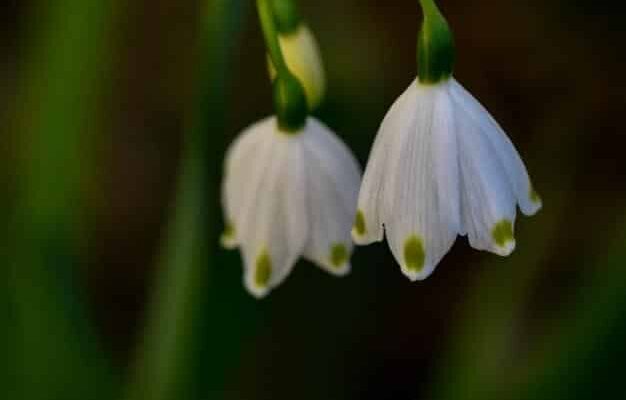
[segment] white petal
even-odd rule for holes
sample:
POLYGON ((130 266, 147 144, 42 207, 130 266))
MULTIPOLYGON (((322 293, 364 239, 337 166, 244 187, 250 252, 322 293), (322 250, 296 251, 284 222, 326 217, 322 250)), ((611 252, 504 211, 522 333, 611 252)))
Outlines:
POLYGON ((309 236, 305 251, 305 256, 329 272, 336 275, 346 275, 350 269, 349 259, 353 248, 350 232, 356 211, 356 205, 360 181, 360 169, 358 163, 345 144, 330 131, 326 126, 311 118, 302 137, 304 146, 304 158, 306 166, 307 184, 307 201, 309 221, 309 236))
POLYGON ((396 131, 394 140, 390 150, 387 177, 388 181, 385 191, 384 221, 388 239, 392 252, 400 265, 404 274, 412 280, 424 279, 430 275, 443 256, 449 251, 458 233, 460 216, 458 181, 458 166, 454 133, 454 127, 451 123, 452 107, 443 85, 414 85, 415 101, 414 109, 404 117, 413 121, 410 128, 396 131))
POLYGON ((442 222, 447 224, 448 229, 456 233, 461 231, 461 186, 459 155, 459 148, 456 131, 457 127, 454 118, 454 104, 448 93, 447 84, 442 84, 434 101, 434 108, 431 115, 432 120, 430 129, 432 133, 432 163, 434 170, 434 178, 436 179, 438 211, 442 222))
POLYGON ((488 133, 478 121, 470 109, 462 107, 457 96, 455 100, 455 119, 457 128, 461 169, 462 205, 462 233, 468 235, 471 247, 481 250, 486 250, 504 256, 508 255, 514 250, 515 242, 513 237, 516 209, 516 199, 513 185, 488 133))
POLYGON ((357 244, 366 245, 383 239, 383 223, 382 219, 384 196, 386 182, 394 171, 388 170, 388 165, 391 161, 391 147, 399 141, 398 134, 410 130, 414 125, 414 117, 417 101, 416 85, 415 80, 404 93, 397 99, 388 112, 381 124, 370 154, 364 174, 359 194, 356 220, 352 233, 353 239, 357 244))
POLYGON ((222 183, 222 205, 224 212, 225 221, 227 225, 226 230, 221 239, 222 245, 227 248, 234 248, 238 246, 237 231, 237 225, 236 221, 246 198, 246 189, 252 188, 259 183, 260 175, 264 170, 270 154, 270 141, 266 140, 272 133, 276 118, 268 117, 252 125, 244 130, 229 147, 225 158, 224 175, 222 183))
POLYGON ((259 179, 249 181, 250 185, 244 189, 246 199, 241 209, 241 215, 236 221, 238 227, 245 266, 244 284, 253 295, 261 297, 280 284, 286 278, 304 249, 307 232, 307 220, 305 204, 305 173, 302 160, 302 149, 296 137, 283 134, 276 131, 269 135, 270 154, 263 169, 261 165, 256 166, 259 179))
POLYGON ((514 188, 516 198, 522 212, 527 215, 532 215, 539 211, 542 205, 539 197, 533 188, 525 166, 519 154, 506 134, 500 126, 483 106, 466 90, 457 82, 453 80, 451 93, 454 97, 457 106, 463 109, 468 120, 479 126, 483 133, 487 136, 493 147, 497 156, 500 160, 505 171, 514 188))

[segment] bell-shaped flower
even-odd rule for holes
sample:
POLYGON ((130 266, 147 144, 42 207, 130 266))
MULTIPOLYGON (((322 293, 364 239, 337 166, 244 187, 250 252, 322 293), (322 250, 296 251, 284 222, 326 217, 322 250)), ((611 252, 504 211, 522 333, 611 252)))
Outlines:
POLYGON ((255 297, 262 297, 284 281, 301 255, 332 274, 345 275, 351 270, 349 261, 353 247, 350 232, 355 215, 361 174, 359 165, 345 144, 323 124, 311 117, 307 118, 302 128, 292 132, 281 129, 277 117, 269 117, 247 128, 229 148, 226 158, 223 186, 223 206, 227 227, 222 239, 223 245, 229 248, 240 247, 245 266, 244 284, 255 297))
POLYGON ((431 0, 423 0, 426 19, 420 39, 420 75, 392 106, 382 123, 368 162, 360 191, 357 214, 352 232, 355 243, 364 244, 382 240, 384 230, 390 247, 404 274, 412 280, 426 279, 456 240, 457 235, 467 235, 471 246, 503 256, 509 255, 515 249, 514 228, 517 205, 526 216, 536 213, 541 207, 541 200, 533 188, 524 164, 509 138, 484 107, 451 76, 453 55, 452 39, 446 24, 431 0))

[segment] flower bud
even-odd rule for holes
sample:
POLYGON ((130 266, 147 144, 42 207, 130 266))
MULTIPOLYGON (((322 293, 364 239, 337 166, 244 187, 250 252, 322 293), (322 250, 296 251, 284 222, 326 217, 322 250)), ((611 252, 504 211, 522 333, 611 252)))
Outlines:
MULTIPOLYGON (((324 69, 320 51, 316 39, 306 24, 300 23, 296 29, 287 33, 279 33, 278 37, 280 46, 287 65, 290 70, 298 79, 301 83, 305 91, 308 106, 311 111, 315 110, 322 102, 325 92, 326 86, 324 69)), ((275 79, 276 73, 271 61, 268 57, 268 64, 271 77, 275 79)))

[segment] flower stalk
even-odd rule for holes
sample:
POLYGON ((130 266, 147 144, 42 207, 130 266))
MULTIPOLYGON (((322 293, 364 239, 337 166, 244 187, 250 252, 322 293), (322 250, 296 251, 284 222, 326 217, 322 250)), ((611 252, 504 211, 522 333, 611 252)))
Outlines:
POLYGON ((295 0, 271 0, 273 13, 277 29, 280 34, 290 34, 295 32, 300 26, 303 21, 298 10, 295 0))
POLYGON ((452 75, 454 67, 455 57, 455 50, 453 34, 445 18, 438 8, 434 0, 419 0, 423 11, 423 25, 419 32, 418 39, 417 58, 419 82, 423 84, 435 84, 449 79, 452 75))
POLYGON ((278 33, 272 5, 269 0, 257 0, 257 7, 262 30, 264 37, 266 46, 274 67, 277 71, 278 75, 290 75, 290 73, 284 58, 278 39, 278 33))
POLYGON ((308 113, 308 109, 307 102, 303 87, 299 81, 289 69, 285 60, 279 41, 276 20, 272 4, 269 0, 257 0, 257 7, 260 21, 266 45, 270 58, 277 74, 277 76, 273 84, 274 100, 274 105, 280 130, 289 134, 296 134, 304 127, 308 113))

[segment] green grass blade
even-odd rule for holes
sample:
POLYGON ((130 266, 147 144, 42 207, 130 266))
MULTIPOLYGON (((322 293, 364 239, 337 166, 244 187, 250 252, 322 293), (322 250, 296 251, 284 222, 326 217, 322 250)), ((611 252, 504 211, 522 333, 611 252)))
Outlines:
POLYGON ((209 266, 214 264, 219 193, 214 183, 220 180, 218 173, 221 154, 214 154, 215 149, 222 149, 225 84, 231 53, 241 22, 245 2, 230 0, 210 0, 201 20, 202 30, 196 109, 186 134, 175 205, 166 235, 153 294, 153 301, 143 342, 126 398, 156 400, 205 398, 212 377, 202 376, 203 364, 211 361, 197 357, 206 342, 211 340, 210 329, 211 320, 208 301, 209 281, 209 266))
POLYGON ((52 3, 41 1, 33 9, 32 20, 42 24, 32 24, 32 45, 22 72, 15 109, 20 111, 15 123, 18 148, 16 175, 16 199, 8 223, 9 233, 6 237, 6 250, 0 255, 6 260, 8 309, 7 340, 9 350, 10 375, 1 388, 9 393, 1 398, 22 399, 77 399, 106 397, 112 385, 112 376, 88 319, 83 296, 77 291, 74 282, 85 246, 84 237, 86 214, 84 193, 92 168, 89 152, 93 132, 91 123, 96 117, 97 100, 104 81, 100 76, 107 62, 108 28, 113 9, 107 2, 88 2, 81 0, 60 0, 52 3))

